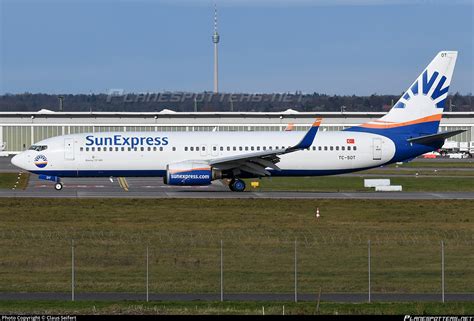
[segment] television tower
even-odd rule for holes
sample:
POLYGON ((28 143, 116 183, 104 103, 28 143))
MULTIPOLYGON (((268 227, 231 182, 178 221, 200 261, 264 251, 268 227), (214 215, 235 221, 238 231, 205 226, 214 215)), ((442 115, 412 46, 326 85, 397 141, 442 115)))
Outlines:
POLYGON ((212 38, 212 40, 214 44, 214 93, 218 93, 218 45, 220 38, 220 37, 217 30, 217 8, 215 3, 214 6, 214 32, 212 38))

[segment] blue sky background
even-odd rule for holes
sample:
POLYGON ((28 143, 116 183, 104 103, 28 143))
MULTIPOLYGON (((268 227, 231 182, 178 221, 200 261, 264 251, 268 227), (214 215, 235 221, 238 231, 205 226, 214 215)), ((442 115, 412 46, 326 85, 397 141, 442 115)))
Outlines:
MULTIPOLYGON (((405 90, 439 50, 456 50, 460 52, 450 92, 474 93, 474 31, 474 1, 440 1, 312 0, 222 0, 217 2, 219 12, 220 52, 220 90, 227 92, 283 92, 300 90, 307 93, 347 94, 368 95, 373 93, 386 94, 398 94, 405 90)), ((114 1, 110 0, 84 1, 50 1, 0 0, 1 55, 0 76, 0 93, 42 92, 47 93, 95 93, 106 92, 112 88, 123 88, 126 92, 151 91, 197 91, 212 90, 213 53, 212 38, 213 1, 145 1, 114 1)))

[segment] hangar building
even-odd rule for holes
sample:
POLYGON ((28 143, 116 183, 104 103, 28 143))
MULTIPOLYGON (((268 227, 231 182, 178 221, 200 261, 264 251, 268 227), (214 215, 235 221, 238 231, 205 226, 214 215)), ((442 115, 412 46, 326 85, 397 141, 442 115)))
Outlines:
MULTIPOLYGON (((174 112, 166 109, 160 112, 145 113, 138 112, 55 112, 48 110, 42 110, 38 112, 0 112, 0 150, 13 154, 24 150, 34 143, 50 137, 76 133, 118 131, 128 132, 133 131, 165 131, 169 132, 178 131, 283 131, 289 124, 293 124, 293 130, 302 131, 307 130, 316 117, 323 117, 322 130, 333 131, 341 130, 356 125, 380 118, 385 113, 375 112, 371 113, 361 112, 298 112, 290 109, 282 112, 271 112, 267 113, 255 112, 174 112)), ((440 127, 440 131, 463 129, 467 131, 450 139, 460 142, 474 141, 474 112, 444 112, 440 127)))

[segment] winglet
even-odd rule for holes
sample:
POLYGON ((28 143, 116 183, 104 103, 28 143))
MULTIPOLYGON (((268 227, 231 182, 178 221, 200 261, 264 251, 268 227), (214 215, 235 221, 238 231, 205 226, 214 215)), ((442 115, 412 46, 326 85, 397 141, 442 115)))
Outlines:
POLYGON ((294 146, 289 148, 288 151, 298 150, 302 149, 306 149, 310 147, 312 144, 317 133, 322 120, 322 118, 317 118, 309 130, 298 144, 294 146))

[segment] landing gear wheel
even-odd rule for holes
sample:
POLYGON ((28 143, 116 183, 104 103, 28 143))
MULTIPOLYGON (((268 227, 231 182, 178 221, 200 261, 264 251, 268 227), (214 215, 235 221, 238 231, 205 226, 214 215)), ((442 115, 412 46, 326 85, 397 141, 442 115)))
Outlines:
POLYGON ((55 184, 54 188, 58 191, 62 190, 63 186, 63 184, 59 182, 55 184))
POLYGON ((235 192, 233 185, 234 185, 235 181, 233 178, 229 183, 228 186, 231 191, 235 192))
POLYGON ((232 179, 229 185, 230 190, 236 192, 242 192, 245 190, 246 186, 245 182, 243 180, 239 179, 232 179))

